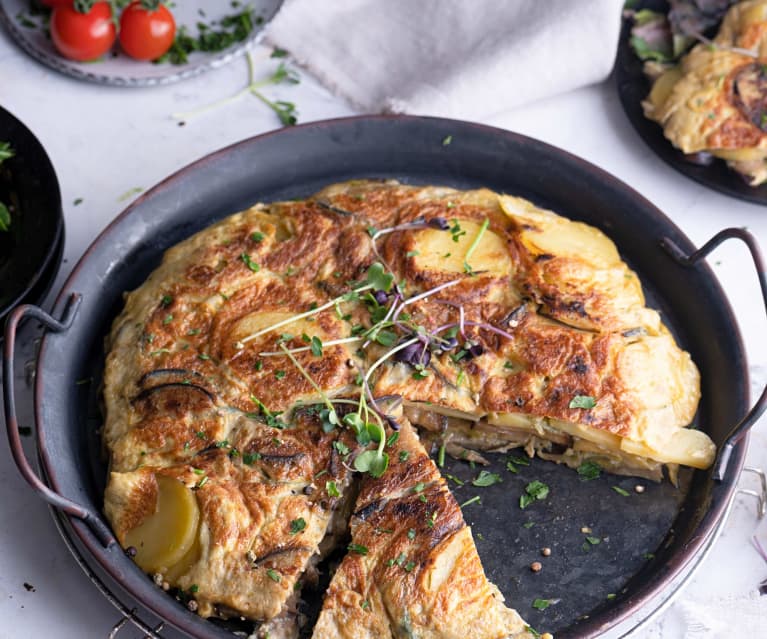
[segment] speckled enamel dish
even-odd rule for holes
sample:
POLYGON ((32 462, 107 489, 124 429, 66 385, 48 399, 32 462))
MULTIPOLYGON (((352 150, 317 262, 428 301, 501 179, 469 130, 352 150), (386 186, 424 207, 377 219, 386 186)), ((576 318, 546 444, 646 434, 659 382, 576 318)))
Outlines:
POLYGON ((79 79, 107 85, 131 87, 144 87, 171 83, 191 77, 210 69, 219 67, 233 60, 259 39, 263 27, 278 10, 283 0, 252 0, 234 7, 228 2, 218 2, 211 0, 186 0, 175 3, 172 9, 178 27, 185 26, 190 35, 196 35, 198 21, 210 24, 224 17, 243 12, 247 6, 252 10, 253 29, 246 39, 218 52, 195 52, 189 55, 188 63, 177 65, 168 63, 156 64, 134 60, 119 51, 119 46, 115 45, 114 52, 94 62, 81 63, 66 59, 58 53, 49 38, 44 16, 30 11, 31 4, 29 0, 0 0, 0 22, 21 48, 40 62, 58 71, 79 79))
MULTIPOLYGON (((138 287, 159 263, 164 250, 213 222, 256 203, 304 197, 329 184, 355 178, 393 178, 409 183, 471 188, 483 186, 524 197, 538 205, 598 227, 608 234, 643 282, 650 305, 660 310, 681 346, 690 352, 702 375, 702 397, 695 425, 709 434, 723 453, 713 469, 684 472, 679 487, 607 475, 585 482, 571 469, 538 459, 507 471, 505 455, 495 458, 491 469, 503 474, 503 482, 481 489, 468 482, 454 489, 460 504, 478 495, 482 502, 465 507, 487 575, 535 629, 553 632, 559 639, 595 637, 650 613, 673 589, 674 580, 696 563, 720 526, 732 499, 745 456, 747 439, 741 422, 738 439, 729 440, 733 428, 749 411, 747 362, 737 326, 724 293, 705 261, 683 259, 696 250, 683 233, 648 200, 606 172, 557 148, 511 132, 458 121, 412 117, 379 116, 333 120, 284 129, 235 144, 188 166, 140 197, 98 237, 75 268, 58 297, 52 316, 69 320, 44 336, 37 364, 36 393, 37 436, 42 469, 50 490, 35 482, 23 460, 12 413, 6 404, 11 439, 21 470, 39 492, 66 512, 66 535, 80 547, 88 563, 107 573, 135 600, 187 635, 201 639, 231 639, 234 631, 248 631, 238 622, 216 622, 200 618, 159 588, 124 553, 109 530, 102 513, 106 469, 101 455, 99 393, 104 363, 103 339, 123 303, 123 292, 138 287), (541 480, 550 486, 549 498, 522 510, 519 504, 527 482, 541 480), (543 611, 531 606, 535 598, 558 600, 543 611), (529 567, 536 559, 544 568, 536 574, 529 567), (551 555, 541 559, 542 547, 551 547, 551 555)), ((465 462, 451 461, 444 470, 464 480, 474 476, 465 462)), ((745 230, 737 229, 724 234, 754 243, 745 230)))

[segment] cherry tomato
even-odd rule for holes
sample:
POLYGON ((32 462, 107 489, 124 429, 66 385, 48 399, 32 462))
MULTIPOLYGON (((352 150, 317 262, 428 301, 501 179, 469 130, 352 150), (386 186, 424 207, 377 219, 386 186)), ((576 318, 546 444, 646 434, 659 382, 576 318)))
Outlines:
POLYGON ((119 38, 122 49, 130 56, 139 60, 154 60, 168 51, 174 40, 176 27, 174 18, 169 10, 163 5, 157 2, 134 0, 124 10, 120 19, 120 29, 119 38))
POLYGON ((65 5, 57 6, 52 12, 50 22, 50 31, 52 40, 55 46, 62 55, 75 61, 87 61, 95 59, 101 56, 111 48, 116 38, 115 26, 112 20, 112 11, 109 2, 102 1, 94 3, 88 13, 80 13, 73 6, 65 5))

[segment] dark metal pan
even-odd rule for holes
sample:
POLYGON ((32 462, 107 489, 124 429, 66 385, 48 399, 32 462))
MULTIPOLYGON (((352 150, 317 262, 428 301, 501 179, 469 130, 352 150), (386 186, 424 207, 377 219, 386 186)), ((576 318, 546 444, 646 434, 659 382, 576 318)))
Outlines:
MULTIPOLYGON (((684 473, 680 488, 608 475, 586 483, 570 470, 537 459, 514 474, 499 466, 504 482, 490 488, 456 487, 459 502, 479 494, 483 504, 467 506, 464 512, 476 535, 479 552, 489 576, 536 629, 556 632, 558 637, 593 637, 626 620, 665 590, 700 554, 719 525, 731 501, 744 460, 748 428, 765 408, 765 394, 749 413, 747 365, 739 332, 725 295, 703 258, 722 240, 733 236, 746 242, 759 269, 763 294, 767 289, 757 246, 746 230, 726 230, 698 252, 677 227, 646 199, 607 173, 552 146, 506 131, 452 120, 383 116, 343 119, 305 125, 246 140, 192 164, 142 196, 101 234, 77 265, 61 291, 50 321, 35 308, 18 308, 6 328, 5 379, 10 381, 15 327, 24 316, 35 316, 50 328, 40 347, 35 393, 37 443, 45 484, 37 479, 22 454, 14 417, 12 383, 5 386, 7 424, 15 458, 26 479, 48 500, 66 513, 66 534, 84 550, 86 561, 109 575, 144 606, 193 638, 231 638, 232 627, 200 619, 153 584, 118 547, 101 513, 106 465, 100 456, 98 391, 103 365, 103 339, 122 304, 122 292, 137 287, 159 263, 164 250, 208 224, 255 202, 307 196, 328 183, 359 177, 396 178, 407 182, 468 187, 484 186, 526 197, 538 204, 605 230, 643 280, 650 303, 661 311, 683 347, 689 350, 702 372, 702 398, 696 422, 723 450, 714 469, 684 473), (550 498, 521 511, 518 503, 525 484, 535 478, 550 485, 550 498), (531 607, 535 598, 560 600, 543 611, 531 607), (534 575, 528 566, 539 559, 544 569, 534 575), (553 549, 549 558, 539 556, 543 546, 553 549)), ((466 480, 472 471, 464 463, 453 463, 448 471, 466 480)))

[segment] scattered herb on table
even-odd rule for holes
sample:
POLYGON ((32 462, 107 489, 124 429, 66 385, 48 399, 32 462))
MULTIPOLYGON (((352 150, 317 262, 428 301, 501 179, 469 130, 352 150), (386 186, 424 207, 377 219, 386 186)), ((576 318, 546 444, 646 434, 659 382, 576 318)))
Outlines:
POLYGON ((612 489, 617 493, 622 496, 627 497, 629 496, 629 492, 618 486, 613 486, 612 489))
POLYGON ((184 121, 192 117, 209 111, 232 102, 249 93, 266 105, 276 114, 283 125, 287 126, 296 125, 298 112, 294 103, 286 101, 277 100, 273 101, 269 99, 261 92, 262 88, 273 85, 288 84, 298 84, 301 80, 296 72, 281 63, 273 73, 264 80, 255 81, 255 68, 252 56, 249 51, 246 57, 248 68, 248 84, 242 89, 233 95, 188 112, 172 114, 172 118, 184 121))

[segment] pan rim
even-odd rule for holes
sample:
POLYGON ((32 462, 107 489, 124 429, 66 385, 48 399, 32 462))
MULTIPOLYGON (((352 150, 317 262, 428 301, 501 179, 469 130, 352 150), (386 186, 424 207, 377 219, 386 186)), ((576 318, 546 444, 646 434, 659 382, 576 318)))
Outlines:
MULTIPOLYGON (((661 222, 667 229, 673 230, 682 249, 691 252, 695 247, 684 233, 654 205, 630 186, 593 164, 551 145, 517 133, 484 125, 440 118, 395 115, 355 116, 308 123, 289 129, 280 129, 249 138, 223 148, 193 162, 163 180, 132 203, 105 228, 87 249, 68 277, 56 300, 54 308, 61 312, 81 269, 86 266, 92 253, 112 236, 134 211, 157 194, 171 187, 187 174, 203 170, 226 155, 288 132, 312 131, 329 127, 353 127, 360 123, 387 123, 396 122, 413 125, 446 125, 456 130, 474 130, 492 136, 499 136, 518 144, 523 142, 539 150, 556 156, 558 160, 589 173, 608 185, 631 197, 651 219, 661 222)), ((679 575, 698 554, 719 524, 734 494, 740 472, 744 464, 747 443, 744 439, 734 450, 730 467, 731 473, 714 489, 720 496, 708 509, 698 525, 698 533, 687 544, 685 553, 677 552, 665 566, 655 572, 633 596, 624 600, 609 613, 598 613, 592 618, 579 623, 571 630, 559 631, 558 636, 594 637, 624 622, 657 597, 673 577, 679 575)), ((133 590, 124 580, 132 576, 123 574, 110 560, 110 552, 101 547, 82 521, 69 519, 80 541, 102 568, 136 599, 154 613, 191 636, 204 625, 210 629, 204 636, 232 637, 230 633, 223 631, 179 606, 173 599, 158 591, 153 597, 133 590)), ((723 303, 722 313, 727 319, 742 356, 740 363, 744 403, 750 402, 748 370, 741 333, 729 302, 712 270, 703 263, 704 274, 723 303)), ((39 364, 45 360, 49 340, 46 335, 42 341, 38 357, 38 373, 35 386, 35 414, 39 424, 42 416, 42 399, 45 383, 45 371, 39 364)), ((40 460, 54 490, 60 490, 55 467, 40 441, 40 460)))

